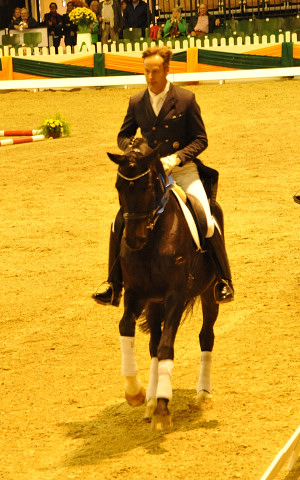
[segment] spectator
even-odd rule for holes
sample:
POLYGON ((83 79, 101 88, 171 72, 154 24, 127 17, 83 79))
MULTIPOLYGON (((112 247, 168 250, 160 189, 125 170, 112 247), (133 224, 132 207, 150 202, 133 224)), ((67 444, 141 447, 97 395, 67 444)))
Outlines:
POLYGON ((107 43, 110 38, 113 41, 117 41, 119 37, 119 33, 121 30, 122 21, 121 10, 119 0, 104 0, 99 4, 98 11, 102 43, 107 43))
POLYGON ((53 1, 49 6, 50 12, 45 14, 43 23, 48 29, 48 38, 52 37, 53 45, 55 48, 55 53, 58 53, 58 48, 60 44, 60 41, 62 37, 62 16, 57 13, 57 4, 53 1))
POLYGON ((124 12, 125 28, 142 28, 142 36, 145 36, 145 30, 149 25, 150 17, 150 13, 148 9, 147 4, 142 0, 130 0, 124 12))
POLYGON ((170 19, 168 19, 165 25, 163 30, 164 34, 164 38, 169 36, 172 38, 176 38, 180 36, 188 34, 187 33, 187 28, 186 21, 181 15, 181 7, 174 7, 172 11, 172 15, 170 19))
POLYGON ((124 12, 127 6, 128 2, 128 0, 122 0, 121 3, 121 25, 120 29, 119 38, 123 38, 123 30, 125 26, 124 12))
POLYGON ((21 20, 21 9, 20 7, 16 7, 13 12, 13 15, 9 24, 8 28, 10 29, 14 29, 14 26, 19 24, 21 20))
POLYGON ((74 6, 72 1, 67 2, 67 9, 65 14, 63 14, 62 19, 62 32, 64 36, 65 47, 66 46, 71 46, 72 52, 73 52, 75 46, 77 41, 77 26, 71 22, 69 17, 69 13, 73 10, 74 6))
POLYGON ((199 11, 197 17, 192 18, 190 22, 189 29, 191 36, 202 36, 209 33, 213 33, 214 29, 220 25, 220 19, 215 17, 208 14, 206 5, 202 3, 199 6, 199 11))
POLYGON ((27 29, 35 28, 39 26, 38 22, 32 17, 29 16, 29 12, 27 8, 21 8, 21 13, 20 11, 21 16, 21 20, 13 26, 14 29, 20 31, 27 29))
POLYGON ((101 39, 100 34, 99 15, 98 16, 99 1, 97 0, 93 0, 90 4, 90 8, 95 14, 97 18, 96 22, 94 22, 91 28, 92 39, 92 43, 95 44, 101 39))

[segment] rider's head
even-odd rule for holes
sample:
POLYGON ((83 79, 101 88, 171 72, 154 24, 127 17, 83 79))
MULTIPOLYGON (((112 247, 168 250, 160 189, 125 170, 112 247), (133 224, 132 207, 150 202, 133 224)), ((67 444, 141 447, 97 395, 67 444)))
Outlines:
POLYGON ((147 83, 149 88, 153 93, 157 94, 163 91, 167 83, 167 76, 169 72, 169 64, 172 56, 172 52, 170 48, 165 46, 163 47, 152 47, 148 48, 143 52, 142 57, 144 60, 144 71, 147 83))

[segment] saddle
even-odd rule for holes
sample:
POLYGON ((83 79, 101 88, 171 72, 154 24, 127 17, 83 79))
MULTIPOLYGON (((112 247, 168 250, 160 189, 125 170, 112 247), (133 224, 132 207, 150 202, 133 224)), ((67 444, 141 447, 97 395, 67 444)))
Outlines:
MULTIPOLYGON (((197 248, 203 251, 205 248, 205 241, 207 230, 207 222, 204 210, 201 204, 197 198, 191 194, 187 194, 182 190, 180 186, 175 184, 173 188, 173 192, 178 202, 182 209, 190 229, 193 238, 197 248), (187 215, 184 205, 189 211, 191 215, 187 215)), ((219 225, 217 225, 222 231, 223 227, 223 217, 221 207, 217 204, 216 200, 218 184, 218 171, 206 166, 197 158, 193 161, 196 163, 199 175, 204 187, 209 202, 211 212, 214 218, 217 218, 219 225)))
POLYGON ((177 185, 175 185, 172 190, 172 191, 183 213, 188 225, 197 250, 203 251, 207 229, 207 225, 206 216, 202 206, 196 197, 192 195, 186 193, 177 185))

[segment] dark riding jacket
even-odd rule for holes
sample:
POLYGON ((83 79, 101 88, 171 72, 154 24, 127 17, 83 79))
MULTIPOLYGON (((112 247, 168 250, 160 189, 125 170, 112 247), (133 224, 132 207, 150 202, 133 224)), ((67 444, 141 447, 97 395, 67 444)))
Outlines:
POLYGON ((170 84, 170 87, 163 105, 158 116, 156 116, 151 105, 148 89, 138 93, 130 98, 129 105, 123 124, 118 135, 118 145, 120 149, 124 151, 128 146, 140 126, 142 136, 146 138, 148 144, 152 149, 161 143, 161 148, 160 153, 162 157, 176 153, 181 160, 181 165, 193 160, 203 151, 205 150, 208 144, 207 137, 199 106, 196 101, 195 96, 191 91, 170 84))

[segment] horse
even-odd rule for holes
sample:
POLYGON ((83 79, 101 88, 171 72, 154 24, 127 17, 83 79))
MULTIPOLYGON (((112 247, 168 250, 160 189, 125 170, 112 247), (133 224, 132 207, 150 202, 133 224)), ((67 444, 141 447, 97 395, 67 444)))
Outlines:
MULTIPOLYGON (((203 319, 202 327, 199 336, 201 355, 197 400, 201 407, 211 402, 211 383, 210 378, 211 358, 214 342, 214 333, 213 329, 219 310, 214 294, 216 278, 212 262, 205 249, 197 249, 190 233, 188 225, 178 201, 166 176, 160 159, 159 148, 152 149, 136 139, 131 147, 121 155, 108 153, 108 157, 118 166, 116 185, 120 206, 123 212, 124 226, 120 249, 120 259, 123 277, 124 295, 124 312, 119 324, 122 358, 122 372, 125 379, 125 398, 132 407, 142 405, 147 400, 144 418, 150 420, 153 430, 169 430, 172 426, 172 420, 169 408, 169 402, 172 398, 172 386, 171 382, 174 356, 174 342, 181 320, 197 298, 201 299, 203 319), (146 393, 137 375, 137 364, 135 356, 135 331, 138 321, 143 330, 150 333, 149 347, 151 360, 149 384, 146 393)), ((219 217, 219 223, 224 226, 220 207, 215 215, 219 217)))

